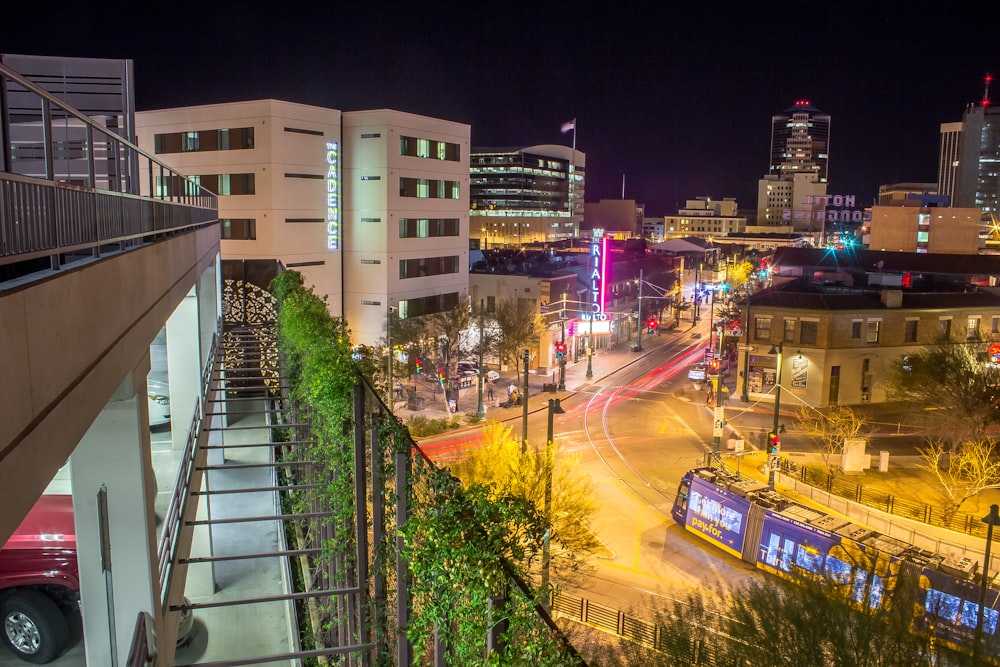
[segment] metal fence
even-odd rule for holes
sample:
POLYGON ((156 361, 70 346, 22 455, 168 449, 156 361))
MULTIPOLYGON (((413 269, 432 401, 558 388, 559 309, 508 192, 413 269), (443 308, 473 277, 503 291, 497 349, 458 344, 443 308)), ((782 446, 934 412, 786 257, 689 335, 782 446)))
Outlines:
POLYGON ((940 507, 896 496, 879 489, 874 489, 851 481, 845 477, 823 472, 812 466, 798 465, 784 458, 781 463, 781 470, 784 474, 795 477, 804 483, 850 501, 896 516, 912 520, 985 539, 987 530, 987 526, 978 516, 964 512, 957 512, 950 516, 940 507))

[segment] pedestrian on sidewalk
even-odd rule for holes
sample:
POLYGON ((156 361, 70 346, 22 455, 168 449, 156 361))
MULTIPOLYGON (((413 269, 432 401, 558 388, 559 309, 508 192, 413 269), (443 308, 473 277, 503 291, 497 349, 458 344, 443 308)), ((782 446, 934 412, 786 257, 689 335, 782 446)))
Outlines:
POLYGON ((487 398, 490 402, 494 400, 494 382, 491 378, 487 383, 487 398))

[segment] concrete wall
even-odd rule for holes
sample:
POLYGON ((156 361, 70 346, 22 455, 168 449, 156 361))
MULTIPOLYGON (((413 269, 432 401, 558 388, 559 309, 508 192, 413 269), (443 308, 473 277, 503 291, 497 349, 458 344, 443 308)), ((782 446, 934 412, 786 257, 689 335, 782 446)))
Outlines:
POLYGON ((0 507, 0 542, 6 540, 58 470, 62 466, 125 377, 147 357, 151 340, 205 270, 216 261, 219 250, 218 226, 211 226, 119 255, 115 255, 0 294, 0 367, 3 371, 3 398, 0 402, 0 507))

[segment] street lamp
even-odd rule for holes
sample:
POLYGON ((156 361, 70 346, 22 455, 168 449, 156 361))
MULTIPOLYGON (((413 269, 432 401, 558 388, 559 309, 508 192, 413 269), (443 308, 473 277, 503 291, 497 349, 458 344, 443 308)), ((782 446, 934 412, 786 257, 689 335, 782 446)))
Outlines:
POLYGON ((783 342, 779 342, 777 346, 772 345, 769 353, 777 356, 777 366, 773 420, 773 427, 768 444, 768 462, 769 466, 768 485, 773 490, 775 486, 775 478, 780 458, 780 443, 778 438, 779 428, 779 416, 780 406, 783 342))
POLYGON ((521 451, 522 455, 526 453, 527 445, 528 415, 529 376, 530 350, 526 348, 523 354, 523 362, 524 378, 522 404, 522 434, 521 451))
POLYGON ((743 370, 741 400, 745 403, 749 402, 748 401, 749 356, 750 350, 749 338, 750 340, 750 298, 751 294, 750 289, 747 289, 746 300, 746 308, 744 328, 745 332, 745 338, 743 364, 743 370))
POLYGON ((593 377, 592 363, 592 359, 594 351, 593 336, 593 315, 591 315, 590 324, 590 333, 588 339, 588 348, 587 352, 588 360, 587 368, 585 376, 589 379, 593 377))
POLYGON ((984 558, 983 571, 981 575, 981 582, 979 598, 979 603, 973 650, 973 665, 978 665, 981 653, 980 645, 982 640, 983 629, 984 609, 987 589, 989 584, 990 554, 993 531, 994 526, 1000 525, 1000 515, 998 511, 1000 507, 996 504, 992 504, 988 515, 984 516, 981 520, 987 524, 987 533, 984 558))
POLYGON ((553 457, 554 431, 554 414, 564 414, 565 410, 561 406, 561 402, 558 398, 548 400, 546 455, 545 467, 546 475, 544 493, 543 510, 546 522, 546 529, 543 536, 542 555, 541 589, 548 599, 548 588, 550 576, 550 550, 552 487, 554 462, 553 457))

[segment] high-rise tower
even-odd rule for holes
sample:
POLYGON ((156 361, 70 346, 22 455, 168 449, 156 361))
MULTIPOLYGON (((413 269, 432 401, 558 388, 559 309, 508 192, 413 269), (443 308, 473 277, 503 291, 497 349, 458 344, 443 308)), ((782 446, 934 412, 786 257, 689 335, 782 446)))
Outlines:
POLYGON ((806 100, 799 100, 782 113, 772 117, 772 132, 769 171, 758 183, 757 225, 765 227, 783 227, 787 230, 806 231, 822 230, 823 226, 816 213, 824 207, 817 204, 818 198, 826 195, 828 172, 828 150, 830 138, 830 116, 821 112, 806 100))
POLYGON ((808 100, 798 100, 782 113, 772 117, 772 133, 769 174, 791 178, 794 174, 809 171, 816 171, 820 184, 828 181, 828 154, 830 138, 830 116, 813 107, 808 100))
POLYGON ((997 216, 1000 212, 1000 109, 991 105, 989 94, 989 85, 991 77, 986 75, 984 96, 980 104, 969 104, 963 116, 961 138, 953 202, 955 207, 973 207, 981 209, 985 215, 997 216))

